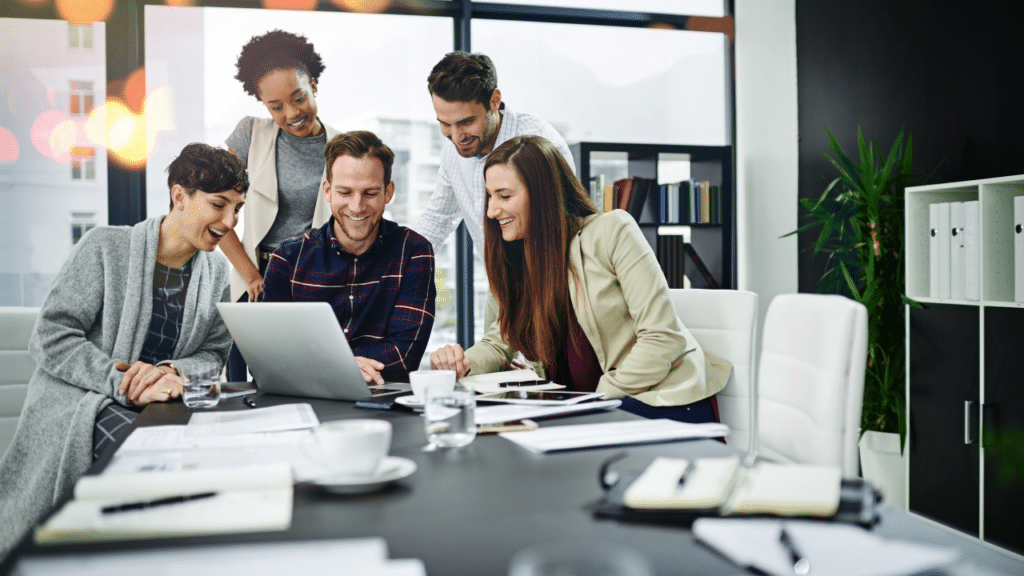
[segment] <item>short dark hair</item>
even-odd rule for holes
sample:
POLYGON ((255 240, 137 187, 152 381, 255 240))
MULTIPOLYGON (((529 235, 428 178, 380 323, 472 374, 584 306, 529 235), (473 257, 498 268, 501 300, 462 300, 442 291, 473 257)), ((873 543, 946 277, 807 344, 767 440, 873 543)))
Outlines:
POLYGON ((448 54, 434 66, 427 80, 429 93, 449 102, 478 102, 488 108, 491 97, 497 86, 497 74, 493 61, 487 56, 479 53, 473 54, 461 51, 456 51, 448 54))
POLYGON ((392 167, 395 155, 391 149, 382 142, 380 138, 370 131, 350 131, 336 136, 327 143, 324 154, 328 184, 332 181, 332 165, 337 158, 344 155, 349 155, 357 158, 374 157, 380 160, 383 166, 385 187, 391 180, 392 167))
MULTIPOLYGON (((232 189, 245 195, 249 186, 248 174, 242 161, 230 151, 201 143, 192 143, 185 146, 181 152, 167 168, 169 190, 175 185, 181 185, 191 197, 198 189, 208 193, 214 193, 232 189)), ((173 197, 169 206, 173 209, 173 197)))
POLYGON ((242 50, 236 63, 237 73, 235 78, 242 82, 245 91, 259 100, 258 85, 261 78, 272 70, 295 68, 312 80, 317 80, 325 68, 320 56, 305 36, 298 35, 280 30, 273 30, 263 35, 252 37, 242 50))

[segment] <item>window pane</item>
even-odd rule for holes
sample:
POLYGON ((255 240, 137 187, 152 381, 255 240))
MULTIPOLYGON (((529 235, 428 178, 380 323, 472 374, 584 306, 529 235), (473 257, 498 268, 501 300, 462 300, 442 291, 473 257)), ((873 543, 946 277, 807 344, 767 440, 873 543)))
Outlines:
MULTIPOLYGON (((318 115, 323 121, 340 130, 367 129, 376 132, 397 155, 392 177, 396 184, 395 198, 385 211, 385 217, 407 226, 414 223, 425 207, 434 188, 438 166, 440 135, 425 80, 436 61, 454 48, 451 18, 394 15, 213 8, 174 8, 147 5, 145 15, 147 94, 150 102, 166 103, 166 110, 147 118, 150 134, 156 132, 156 147, 152 150, 147 167, 147 206, 150 214, 163 214, 167 208, 166 167, 185 144, 198 140, 225 147, 225 140, 243 116, 270 117, 265 106, 245 92, 236 78, 235 63, 242 46, 252 37, 278 28, 308 36, 327 66, 318 83, 318 115)), ((453 235, 442 247, 435 247, 437 294, 435 323, 428 350, 455 341, 455 252, 453 235)))
POLYGON ((677 15, 716 16, 722 16, 726 14, 726 8, 724 0, 631 0, 628 4, 620 0, 503 0, 509 4, 523 4, 539 6, 548 6, 643 12, 677 15))
POLYGON ((101 142, 90 142, 83 128, 87 116, 70 117, 68 110, 72 81, 89 82, 100 89, 99 98, 105 98, 106 74, 103 24, 97 24, 99 49, 94 51, 73 50, 61 39, 72 32, 65 21, 0 18, 0 36, 3 40, 3 55, 0 59, 0 101, 11 105, 0 106, 0 191, 3 195, 5 209, 0 212, 0 243, 5 247, 0 253, 0 306, 40 306, 53 279, 66 259, 72 246, 72 236, 66 233, 54 233, 54 226, 68 227, 72 210, 87 210, 102 215, 98 224, 106 224, 107 203, 106 153, 101 142), (72 181, 72 149, 78 147, 96 148, 96 179, 72 181))
POLYGON ((473 50, 487 54, 496 64, 503 99, 511 109, 533 113, 553 124, 569 143, 584 141, 707 145, 730 144, 731 103, 727 36, 718 33, 487 20, 473 20, 473 50))

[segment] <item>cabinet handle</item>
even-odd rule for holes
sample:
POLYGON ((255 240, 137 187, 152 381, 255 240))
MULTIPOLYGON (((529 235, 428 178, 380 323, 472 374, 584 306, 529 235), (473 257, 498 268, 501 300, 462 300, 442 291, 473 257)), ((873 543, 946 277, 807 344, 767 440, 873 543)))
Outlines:
POLYGON ((972 433, 976 428, 971 426, 972 414, 971 406, 975 403, 969 400, 964 400, 964 444, 967 445, 971 444, 977 441, 977 439, 972 433))

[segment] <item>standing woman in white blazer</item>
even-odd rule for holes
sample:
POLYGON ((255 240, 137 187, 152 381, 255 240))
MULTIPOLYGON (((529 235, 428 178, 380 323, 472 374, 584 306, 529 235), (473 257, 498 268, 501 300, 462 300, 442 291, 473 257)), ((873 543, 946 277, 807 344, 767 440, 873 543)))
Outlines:
MULTIPOLYGON (((242 239, 233 231, 221 241, 221 248, 232 264, 231 298, 236 301, 254 301, 261 291, 267 262, 281 241, 323 225, 330 218, 330 207, 319 192, 325 175, 323 154, 326 144, 338 132, 320 120, 317 105, 318 80, 325 67, 320 56, 306 37, 279 30, 275 30, 253 38, 243 47, 236 64, 238 78, 246 92, 265 105, 272 118, 243 117, 226 141, 229 147, 247 166, 251 182, 249 199, 242 213, 242 239)), ((246 380, 246 366, 236 348, 232 348, 228 376, 231 381, 246 380)))

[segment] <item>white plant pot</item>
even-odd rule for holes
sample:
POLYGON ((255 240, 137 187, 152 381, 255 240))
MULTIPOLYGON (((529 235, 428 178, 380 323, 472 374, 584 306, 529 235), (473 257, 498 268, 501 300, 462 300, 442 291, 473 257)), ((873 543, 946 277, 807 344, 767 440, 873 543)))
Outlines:
POLYGON ((899 434, 868 431, 860 437, 859 446, 863 478, 881 491, 886 503, 900 510, 908 510, 906 485, 907 455, 900 452, 899 434))

